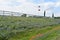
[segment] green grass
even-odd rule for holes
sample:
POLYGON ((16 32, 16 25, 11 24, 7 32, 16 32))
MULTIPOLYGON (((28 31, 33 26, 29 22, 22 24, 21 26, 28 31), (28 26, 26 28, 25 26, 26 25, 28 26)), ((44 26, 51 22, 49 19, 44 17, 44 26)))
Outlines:
POLYGON ((58 38, 60 35, 60 30, 56 30, 54 31, 53 31, 44 35, 44 36, 36 38, 35 40, 58 40, 57 36, 58 38))
MULTIPOLYGON (((0 16, 0 29, 1 27, 0 32, 0 40, 28 40, 33 36, 38 34, 41 33, 41 34, 46 32, 50 30, 59 25, 60 25, 59 23, 60 23, 60 21, 59 21, 60 19, 55 19, 49 18, 35 18, 27 17, 29 18, 23 17, 14 17, 10 16, 12 17, 8 16, 3 16, 5 17, 0 16), (56 25, 56 23, 57 23, 57 24, 56 25), (53 25, 50 25, 51 24, 53 25)), ((53 34, 54 34, 55 33, 50 33, 53 34)), ((49 36, 48 40, 50 38, 49 36)), ((53 36, 54 36, 55 35, 53 35, 53 36)), ((40 39, 39 38, 39 40, 40 40, 40 39)), ((47 39, 46 38, 46 40, 47 40, 47 39)))

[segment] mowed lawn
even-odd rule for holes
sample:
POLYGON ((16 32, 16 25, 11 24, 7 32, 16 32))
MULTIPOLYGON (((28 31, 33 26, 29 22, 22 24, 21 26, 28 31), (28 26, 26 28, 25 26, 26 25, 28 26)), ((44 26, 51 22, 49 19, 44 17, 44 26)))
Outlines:
POLYGON ((59 38, 60 36, 59 35, 60 33, 59 33, 59 28, 60 28, 60 19, 52 19, 52 18, 32 18, 32 17, 28 17, 27 19, 26 17, 0 16, 0 40, 55 40, 55 39, 58 39, 59 40, 59 38), (38 37, 34 37, 35 36, 39 34, 45 34, 43 36, 40 37, 39 35, 38 37), (56 28, 59 27, 58 29, 55 30, 53 30, 54 29, 56 28), (50 30, 52 30, 51 32, 50 30), (50 31, 50 32, 49 31, 50 31), (33 38, 32 38, 33 37, 33 38))

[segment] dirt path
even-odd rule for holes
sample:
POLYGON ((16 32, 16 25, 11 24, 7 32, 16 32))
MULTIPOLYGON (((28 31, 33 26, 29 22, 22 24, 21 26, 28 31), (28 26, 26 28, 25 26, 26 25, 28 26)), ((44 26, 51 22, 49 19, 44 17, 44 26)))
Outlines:
POLYGON ((60 29, 60 26, 58 26, 56 27, 51 30, 50 30, 47 32, 43 34, 38 34, 34 36, 33 36, 29 39, 32 40, 38 37, 45 36, 43 35, 53 31, 60 29))

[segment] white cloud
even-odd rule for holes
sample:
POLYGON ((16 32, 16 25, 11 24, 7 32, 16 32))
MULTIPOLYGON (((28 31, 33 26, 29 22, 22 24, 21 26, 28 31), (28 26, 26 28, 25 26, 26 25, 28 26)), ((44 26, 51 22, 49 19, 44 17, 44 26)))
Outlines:
POLYGON ((17 2, 26 3, 28 1, 24 0, 16 0, 17 2))
POLYGON ((60 2, 56 2, 55 8, 56 7, 60 7, 60 2))
POLYGON ((19 0, 16 0, 16 2, 18 2, 23 3, 21 5, 17 6, 8 6, 7 4, 8 4, 12 1, 5 1, 8 3, 5 3, 7 5, 4 6, 5 5, 1 6, 0 5, 0 9, 5 10, 16 11, 23 12, 29 14, 38 14, 38 9, 37 5, 34 4, 26 1, 27 0, 21 0, 23 1, 19 0))
POLYGON ((56 17, 60 17, 60 12, 56 12, 58 13, 54 14, 56 17))

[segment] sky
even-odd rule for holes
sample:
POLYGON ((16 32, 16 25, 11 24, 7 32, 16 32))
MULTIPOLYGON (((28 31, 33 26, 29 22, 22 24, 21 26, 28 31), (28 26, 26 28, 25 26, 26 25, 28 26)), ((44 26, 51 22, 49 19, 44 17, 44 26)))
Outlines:
POLYGON ((23 13, 29 14, 40 15, 42 16, 44 12, 45 9, 46 12, 46 16, 51 16, 53 12, 55 16, 60 16, 60 0, 0 0, 0 10, 11 11, 13 11, 23 13), (40 8, 37 7, 40 6, 40 8), (40 11, 37 10, 40 9, 40 11))

